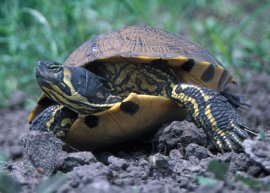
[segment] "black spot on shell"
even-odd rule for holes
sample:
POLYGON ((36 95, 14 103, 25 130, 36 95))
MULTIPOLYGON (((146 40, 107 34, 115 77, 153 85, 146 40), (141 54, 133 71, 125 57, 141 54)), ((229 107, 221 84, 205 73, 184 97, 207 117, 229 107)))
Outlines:
POLYGON ((205 82, 209 82, 214 77, 215 69, 214 65, 213 64, 209 65, 209 66, 204 72, 201 77, 201 79, 205 82))
POLYGON ((85 119, 85 124, 90 128, 96 127, 98 125, 99 121, 99 120, 98 116, 92 115, 88 115, 90 116, 86 116, 85 119))
POLYGON ((195 64, 194 60, 192 59, 190 59, 184 63, 181 67, 181 69, 188 72, 192 69, 195 64))
POLYGON ((122 111, 131 115, 135 114, 139 109, 139 105, 131 101, 126 101, 128 102, 122 102, 120 106, 120 108, 122 111))

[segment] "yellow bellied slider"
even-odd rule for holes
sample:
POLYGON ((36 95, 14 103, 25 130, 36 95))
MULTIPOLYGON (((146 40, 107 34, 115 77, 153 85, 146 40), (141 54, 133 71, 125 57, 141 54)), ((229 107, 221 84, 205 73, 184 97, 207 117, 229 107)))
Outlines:
POLYGON ((189 114, 197 125, 203 128, 219 149, 236 149, 240 147, 242 139, 247 138, 248 129, 242 122, 239 116, 235 111, 234 105, 239 105, 236 97, 230 97, 236 100, 229 100, 220 94, 227 85, 234 82, 230 73, 222 66, 220 62, 207 51, 190 42, 178 35, 146 26, 129 26, 118 30, 100 35, 84 43, 67 58, 63 65, 56 62, 46 61, 41 61, 37 64, 36 71, 37 80, 44 93, 39 99, 35 108, 29 116, 30 130, 52 131, 67 143, 79 149, 90 149, 104 147, 139 137, 158 128, 157 126, 165 122, 184 119, 189 114))

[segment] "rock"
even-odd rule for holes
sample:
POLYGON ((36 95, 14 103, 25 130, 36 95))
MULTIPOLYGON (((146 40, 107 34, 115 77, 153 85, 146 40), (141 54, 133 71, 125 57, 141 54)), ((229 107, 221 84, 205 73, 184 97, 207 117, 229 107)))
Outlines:
POLYGON ((200 164, 200 160, 196 157, 195 156, 191 156, 190 155, 189 160, 180 159, 178 160, 170 160, 169 163, 171 167, 169 169, 173 171, 173 173, 184 176, 193 176, 204 171, 200 164))
POLYGON ((188 159, 189 156, 194 156, 198 158, 199 159, 203 159, 208 157, 209 153, 207 149, 206 148, 193 143, 189 144, 186 148, 186 152, 185 155, 188 159))
POLYGON ((10 174, 16 178, 16 180, 22 184, 38 184, 40 180, 44 175, 44 173, 34 167, 29 161, 25 160, 22 160, 10 165, 9 171, 10 169, 10 174))
POLYGON ((222 182, 219 182, 213 185, 210 185, 200 186, 197 188, 195 192, 198 193, 221 193, 225 192, 236 193, 250 193, 259 192, 253 190, 248 186, 247 185, 240 182, 231 183, 231 184, 226 183, 222 182))
POLYGON ((248 154, 253 161, 261 166, 265 170, 269 173, 270 173, 270 144, 265 142, 259 141, 254 141, 247 139, 242 143, 245 153, 248 154))
POLYGON ((147 168, 145 167, 136 166, 134 164, 130 165, 126 170, 126 174, 125 175, 121 175, 121 176, 125 176, 131 179, 132 180, 128 180, 134 182, 142 181, 140 180, 148 178, 149 174, 149 169, 150 167, 147 168))
POLYGON ((15 160, 16 159, 21 157, 22 155, 22 147, 18 145, 13 145, 15 146, 10 147, 10 150, 11 158, 15 160))
POLYGON ((59 158, 62 151, 62 141, 55 136, 52 132, 44 132, 32 131, 27 134, 27 135, 23 136, 21 140, 23 147, 23 156, 25 160, 29 160, 33 165, 34 167, 43 169, 46 175, 51 175, 59 163, 59 158))
POLYGON ((58 193, 77 193, 78 192, 75 188, 71 187, 68 183, 64 184, 62 186, 58 187, 57 192, 58 193))
POLYGON ((175 149, 174 149, 170 151, 169 154, 170 159, 175 160, 183 159, 183 155, 179 150, 175 149))
POLYGON ((9 159, 13 159, 15 160, 22 156, 22 152, 21 154, 22 149, 19 138, 20 139, 27 131, 28 133, 28 126, 26 123, 28 113, 27 112, 23 110, 17 110, 13 109, 13 110, 8 109, 4 109, 0 110, 0 132, 1 130, 0 139, 0 151, 6 155, 9 159))
MULTIPOLYGON (((258 181, 264 184, 266 186, 264 188, 268 190, 267 193, 269 193, 270 185, 270 176, 269 175, 261 178, 258 178, 258 181)), ((266 191, 264 192, 266 193, 266 191)))
POLYGON ((125 188, 125 189, 115 185, 113 185, 106 180, 104 179, 94 179, 93 182, 92 182, 88 184, 81 184, 76 187, 72 187, 70 186, 71 185, 65 184, 58 188, 57 193, 79 193, 77 192, 84 193, 124 193, 128 191, 130 192, 132 190, 127 190, 130 188, 125 188))
POLYGON ((126 169, 129 165, 127 161, 124 159, 118 158, 114 156, 109 156, 108 161, 109 165, 110 163, 109 167, 114 170, 117 171, 126 169))
POLYGON ((200 186, 196 189, 196 191, 194 192, 199 193, 222 193, 224 189, 224 182, 220 182, 214 185, 200 186))
POLYGON ((191 157, 188 157, 188 160, 190 165, 187 170, 188 171, 192 173, 199 173, 202 169, 202 167, 200 165, 200 161, 197 157, 193 156, 189 156, 191 157))
POLYGON ((168 163, 169 158, 168 157, 163 155, 159 153, 156 154, 149 157, 149 161, 152 167, 157 168, 165 169, 169 167, 169 161, 168 163))
POLYGON ((145 184, 141 185, 142 186, 137 188, 139 189, 135 192, 146 193, 186 193, 187 191, 180 188, 172 182, 168 182, 161 180, 152 180, 145 184))
POLYGON ((114 193, 129 192, 132 190, 127 190, 130 188, 126 188, 124 189, 119 187, 111 184, 108 181, 104 180, 97 180, 87 185, 79 189, 78 188, 78 192, 83 193, 90 193, 88 192, 95 193, 114 193))
POLYGON ((260 174, 262 169, 261 168, 261 167, 254 165, 255 166, 250 166, 247 171, 247 175, 248 174, 252 176, 256 176, 255 177, 259 175, 260 174))
POLYGON ((242 153, 236 154, 238 153, 233 153, 232 152, 231 157, 229 165, 229 172, 230 172, 234 174, 239 171, 247 171, 251 164, 250 162, 250 158, 246 154, 242 153))
POLYGON ((222 161, 227 163, 230 162, 231 159, 234 153, 235 152, 227 152, 225 153, 218 153, 217 158, 218 156, 218 160, 222 161))
POLYGON ((254 178, 246 173, 244 172, 238 172, 237 175, 238 176, 234 178, 235 181, 231 185, 227 184, 226 187, 227 185, 226 189, 230 188, 232 193, 237 193, 241 192, 246 193, 252 193, 257 192, 264 193, 269 192, 269 187, 270 189, 269 182, 269 178, 267 181, 267 178, 254 178))
POLYGON ((165 127, 160 129, 155 136, 153 140, 153 142, 158 144, 157 147, 159 151, 166 150, 164 151, 168 152, 172 149, 183 149, 189 145, 187 144, 194 143, 201 145, 206 145, 207 143, 207 139, 206 135, 202 129, 198 128, 192 123, 185 121, 180 122, 176 121, 174 121, 169 125, 165 127))
POLYGON ((70 153, 65 156, 57 169, 65 173, 70 171, 75 167, 86 165, 97 162, 97 161, 94 155, 90 152, 73 152, 75 153, 70 153))
POLYGON ((72 187, 77 187, 82 184, 82 185, 86 185, 93 182, 93 181, 98 179, 101 180, 107 180, 108 178, 113 176, 113 173, 111 169, 105 165, 99 162, 95 163, 94 163, 87 165, 81 166, 73 168, 73 170, 67 174, 70 177, 71 181, 70 183, 72 187))
POLYGON ((148 161, 144 158, 140 158, 138 162, 138 165, 145 168, 146 166, 146 169, 149 165, 148 161))
POLYGON ((190 164, 197 166, 199 165, 200 161, 197 157, 192 155, 193 156, 189 156, 187 160, 191 163, 190 164))

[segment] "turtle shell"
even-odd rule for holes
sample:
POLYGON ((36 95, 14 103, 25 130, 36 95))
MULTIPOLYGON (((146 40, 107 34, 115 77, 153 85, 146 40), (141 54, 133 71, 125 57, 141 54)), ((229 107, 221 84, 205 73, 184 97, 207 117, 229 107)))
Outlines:
MULTIPOLYGON (((64 65, 73 65, 82 67, 95 72, 97 67, 100 76, 106 75, 106 65, 112 65, 126 67, 130 63, 134 62, 138 64, 151 65, 161 64, 167 68, 173 73, 178 82, 183 81, 192 83, 221 91, 223 91, 226 85, 233 82, 233 78, 217 59, 206 50, 203 49, 179 35, 146 26, 129 26, 118 30, 100 35, 84 43, 78 48, 65 60, 64 65)), ((79 115, 77 120, 74 122, 67 135, 66 142, 80 149, 89 149, 107 146, 113 144, 131 139, 155 130, 157 126, 165 122, 184 119, 186 115, 185 109, 176 105, 173 101, 165 97, 148 95, 138 89, 136 90, 131 90, 124 94, 125 98, 122 103, 118 103, 113 107, 108 110, 91 115, 79 115)), ((43 110, 52 104, 51 100, 43 94, 38 101, 36 106, 29 117, 29 123, 43 110)), ((113 94, 123 95, 122 91, 115 90, 113 94)), ((110 87, 114 87, 113 79, 110 87)), ((128 76, 123 70, 124 76, 128 76)))
POLYGON ((142 63, 152 64, 157 62, 162 62, 174 70, 174 71, 182 80, 218 90, 222 91, 228 82, 232 82, 233 80, 230 74, 215 57, 206 50, 187 40, 182 36, 159 29, 154 28, 147 26, 129 26, 115 31, 99 35, 91 40, 85 42, 68 57, 64 63, 66 65, 84 66, 93 64, 97 61, 108 62, 122 62, 127 60, 142 63))

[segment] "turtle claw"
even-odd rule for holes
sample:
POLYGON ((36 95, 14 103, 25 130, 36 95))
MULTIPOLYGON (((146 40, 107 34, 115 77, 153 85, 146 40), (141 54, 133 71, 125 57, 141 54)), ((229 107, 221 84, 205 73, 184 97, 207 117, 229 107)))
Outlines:
POLYGON ((248 138, 249 136, 247 132, 244 130, 249 128, 248 127, 241 123, 239 123, 237 124, 231 121, 230 124, 231 128, 234 128, 232 129, 235 133, 236 134, 243 138, 248 138))
POLYGON ((217 148, 218 149, 223 153, 224 152, 223 149, 224 149, 223 144, 223 139, 222 141, 218 135, 217 135, 215 136, 214 136, 212 141, 213 141, 214 144, 217 148))
POLYGON ((247 129, 250 131, 247 127, 240 123, 236 124, 232 120, 228 126, 227 125, 226 132, 222 133, 221 135, 217 134, 213 137, 213 141, 217 148, 222 152, 226 149, 227 150, 234 151, 242 147, 242 140, 250 137, 246 131, 245 129, 247 129))

